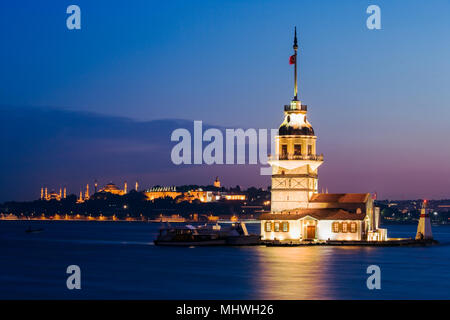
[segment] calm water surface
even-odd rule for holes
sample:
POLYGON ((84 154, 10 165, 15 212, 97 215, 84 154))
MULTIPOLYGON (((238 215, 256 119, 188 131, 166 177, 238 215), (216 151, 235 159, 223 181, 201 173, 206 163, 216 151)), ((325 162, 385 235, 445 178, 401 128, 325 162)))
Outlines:
MULTIPOLYGON (((0 299, 7 299, 437 299, 450 299, 450 226, 433 226, 433 232, 440 245, 425 247, 389 247, 385 248, 365 247, 208 247, 176 248, 154 246, 152 242, 160 228, 159 224, 116 222, 90 222, 0 221, 0 299), (66 267, 73 264, 80 266, 82 275, 81 290, 67 290, 66 285, 66 267), (379 265, 381 269, 381 290, 368 290, 366 286, 366 267, 373 264, 379 265), (27 226, 44 229, 42 233, 25 234, 27 226)), ((406 226, 388 226, 390 237, 413 237, 417 226, 406 226)), ((248 225, 249 231, 258 232, 259 225, 248 225)))

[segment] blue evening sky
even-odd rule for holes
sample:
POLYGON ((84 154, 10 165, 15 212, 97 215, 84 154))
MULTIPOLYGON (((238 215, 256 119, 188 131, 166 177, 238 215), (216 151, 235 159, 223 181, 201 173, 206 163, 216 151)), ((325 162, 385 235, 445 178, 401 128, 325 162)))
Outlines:
MULTIPOLYGON (((328 156, 322 177, 326 184, 347 191, 338 181, 344 181, 338 172, 360 172, 359 178, 373 185, 372 178, 396 179, 395 191, 404 185, 416 187, 403 196, 420 195, 422 189, 432 190, 435 196, 445 196, 450 186, 447 178, 450 173, 449 157, 450 81, 450 2, 442 0, 428 1, 357 1, 270 1, 266 0, 244 1, 149 1, 22 0, 18 1, 2 1, 0 5, 0 105, 18 109, 25 107, 53 108, 127 117, 138 121, 164 119, 203 120, 207 124, 231 127, 276 128, 282 121, 282 106, 292 99, 293 67, 287 63, 292 52, 293 28, 297 25, 299 36, 300 99, 308 106, 308 116, 318 136, 318 150, 328 156), (66 8, 73 3, 81 7, 81 30, 67 30, 66 25, 66 8), (380 5, 382 30, 369 30, 366 26, 366 8, 372 4, 380 5), (373 168, 372 177, 364 176, 369 168, 373 168), (419 173, 424 177, 410 182, 419 173), (427 188, 420 184, 427 180, 427 188)), ((381 179, 377 190, 387 186, 381 179)), ((30 133, 17 131, 17 136, 30 133)), ((246 183, 232 180, 231 184, 246 183)))

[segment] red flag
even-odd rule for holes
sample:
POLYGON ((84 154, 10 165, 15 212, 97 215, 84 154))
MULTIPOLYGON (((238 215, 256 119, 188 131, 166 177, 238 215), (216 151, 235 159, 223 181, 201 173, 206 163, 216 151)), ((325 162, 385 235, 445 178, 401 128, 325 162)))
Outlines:
POLYGON ((291 55, 293 56, 290 56, 289 60, 289 64, 291 64, 291 65, 296 63, 296 55, 291 55))

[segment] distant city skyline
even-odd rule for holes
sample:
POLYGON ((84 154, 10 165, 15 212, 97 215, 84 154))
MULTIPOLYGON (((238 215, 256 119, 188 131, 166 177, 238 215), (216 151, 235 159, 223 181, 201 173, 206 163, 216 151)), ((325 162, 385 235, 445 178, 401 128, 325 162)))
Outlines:
POLYGON ((73 194, 88 182, 98 181, 118 183, 139 181, 142 187, 153 185, 209 184, 218 175, 226 186, 270 186, 270 177, 259 175, 259 166, 175 166, 170 161, 170 131, 180 127, 192 128, 192 120, 201 120, 206 124, 223 128, 277 128, 282 120, 282 107, 292 99, 292 70, 287 61, 291 53, 292 29, 297 25, 299 36, 300 99, 308 106, 308 115, 318 136, 317 149, 327 159, 319 171, 320 178, 319 189, 326 188, 331 192, 377 192, 382 199, 450 198, 450 149, 448 145, 450 109, 447 105, 450 100, 450 44, 447 40, 449 2, 435 1, 432 6, 419 1, 378 1, 382 14, 382 30, 368 30, 365 26, 367 1, 285 1, 230 1, 225 4, 214 1, 199 3, 134 1, 132 5, 126 2, 77 1, 82 11, 82 30, 70 32, 65 26, 66 4, 48 0, 21 5, 13 3, 0 3, 0 34, 6 45, 0 53, 0 113, 4 121, 1 127, 0 201, 38 199, 41 186, 58 188, 64 185, 73 194))

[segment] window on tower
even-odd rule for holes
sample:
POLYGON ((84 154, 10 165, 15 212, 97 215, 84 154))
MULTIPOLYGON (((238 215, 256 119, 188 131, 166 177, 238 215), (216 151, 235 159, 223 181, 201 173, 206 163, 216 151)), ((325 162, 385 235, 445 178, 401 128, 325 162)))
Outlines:
POLYGON ((308 145, 308 155, 312 155, 312 145, 308 145))
POLYGON ((283 144, 285 145, 280 146, 282 147, 281 150, 281 157, 282 159, 286 159, 288 155, 287 149, 287 145, 283 144))
POLYGON ((294 155, 298 156, 301 155, 301 144, 294 144, 294 155))

